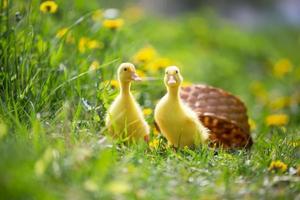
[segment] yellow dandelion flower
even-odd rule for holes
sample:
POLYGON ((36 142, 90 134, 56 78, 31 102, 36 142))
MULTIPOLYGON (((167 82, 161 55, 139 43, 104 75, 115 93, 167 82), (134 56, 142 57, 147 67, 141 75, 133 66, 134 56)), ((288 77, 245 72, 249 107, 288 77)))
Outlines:
POLYGON ((148 116, 152 114, 153 110, 150 108, 147 108, 143 109, 143 114, 146 116, 148 116))
POLYGON ((56 35, 57 38, 61 38, 68 32, 68 28, 63 28, 59 30, 58 31, 56 35))
POLYGON ((74 43, 75 40, 68 28, 63 28, 59 30, 58 31, 56 34, 56 38, 57 38, 59 39, 64 37, 65 35, 66 37, 66 42, 69 43, 74 43))
POLYGON ((45 1, 41 3, 40 6, 40 11, 44 13, 55 13, 57 11, 58 7, 57 3, 54 1, 45 1))
POLYGON ((293 68, 293 66, 290 61, 291 60, 285 59, 281 59, 279 60, 275 63, 275 64, 273 68, 273 72, 274 76, 280 78, 284 77, 287 73, 291 72, 293 68))
POLYGON ((270 115, 266 117, 265 121, 268 126, 283 126, 287 124, 289 120, 289 116, 285 114, 272 114, 274 115, 270 115))
POLYGON ((278 171, 285 172, 287 169, 287 165, 281 161, 277 160, 278 161, 272 161, 268 169, 270 171, 278 171))
POLYGON ((139 76, 143 78, 144 77, 146 76, 145 72, 141 70, 138 70, 137 68, 136 72, 139 76))
POLYGON ((251 129, 252 131, 256 129, 257 125, 256 127, 256 123, 253 119, 249 118, 248 122, 249 122, 250 127, 250 131, 251 129))
POLYGON ((103 48, 104 44, 103 43, 96 40, 89 40, 87 43, 87 47, 90 49, 103 48))
POLYGON ((78 45, 78 48, 81 53, 84 53, 86 51, 87 47, 86 47, 88 42, 88 38, 84 37, 80 38, 78 45))
POLYGON ((149 66, 151 71, 154 72, 158 71, 167 67, 171 65, 171 63, 170 59, 166 58, 159 58, 155 60, 149 65, 151 66, 149 66))
POLYGON ((156 55, 157 54, 155 49, 152 47, 147 47, 140 49, 134 56, 134 61, 138 63, 140 62, 144 62, 145 63, 150 61, 154 59, 156 55))
POLYGON ((96 22, 101 22, 102 18, 103 18, 103 14, 102 10, 99 9, 95 11, 92 16, 92 20, 96 22))
POLYGON ((115 80, 111 80, 110 83, 111 86, 115 88, 119 87, 119 81, 115 80))
POLYGON ((158 139, 154 139, 149 143, 149 147, 152 149, 157 149, 159 145, 159 140, 158 139))
POLYGON ((109 29, 114 30, 118 29, 122 27, 124 23, 124 20, 119 18, 115 19, 106 19, 103 21, 103 25, 104 27, 109 29))
POLYGON ((79 51, 82 53, 86 52, 87 49, 90 49, 103 48, 103 43, 96 40, 92 40, 86 37, 81 37, 79 41, 78 46, 79 51))
POLYGON ((89 70, 92 71, 99 69, 100 65, 98 61, 96 60, 94 60, 91 64, 89 70))
POLYGON ((119 83, 118 80, 108 80, 103 83, 106 85, 108 85, 113 88, 118 88, 119 87, 119 83))

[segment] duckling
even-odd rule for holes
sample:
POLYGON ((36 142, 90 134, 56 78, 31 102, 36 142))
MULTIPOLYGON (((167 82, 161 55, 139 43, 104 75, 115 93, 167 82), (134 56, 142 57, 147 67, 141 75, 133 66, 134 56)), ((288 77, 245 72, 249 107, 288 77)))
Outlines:
POLYGON ((137 75, 134 64, 128 63, 122 63, 119 67, 117 72, 118 74, 118 79, 120 87, 120 93, 113 102, 108 110, 105 122, 108 129, 110 133, 114 138, 118 138, 127 140, 132 141, 136 141, 142 139, 147 140, 150 130, 148 125, 144 118, 142 111, 139 105, 131 93, 130 88, 132 81, 139 81, 142 79, 137 75))
POLYGON ((183 79, 178 68, 174 66, 166 68, 165 72, 164 83, 167 89, 167 94, 160 100, 156 106, 154 114, 155 120, 162 133, 167 139, 170 145, 172 145, 175 147, 183 147, 187 146, 190 147, 196 146, 207 141, 209 134, 208 128, 205 128, 199 120, 197 114, 193 111, 186 105, 182 101, 179 95, 181 84, 183 79))

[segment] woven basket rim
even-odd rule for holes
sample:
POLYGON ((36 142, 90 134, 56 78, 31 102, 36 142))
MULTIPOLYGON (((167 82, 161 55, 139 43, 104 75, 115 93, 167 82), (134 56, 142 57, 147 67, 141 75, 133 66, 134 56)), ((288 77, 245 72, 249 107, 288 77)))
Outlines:
POLYGON ((217 90, 218 91, 226 96, 228 96, 232 97, 238 101, 245 109, 246 114, 247 112, 247 108, 245 104, 240 98, 241 97, 238 97, 230 92, 228 92, 224 90, 223 89, 208 85, 204 84, 191 84, 193 85, 186 86, 182 86, 181 89, 188 88, 197 87, 208 88, 213 90, 217 90))

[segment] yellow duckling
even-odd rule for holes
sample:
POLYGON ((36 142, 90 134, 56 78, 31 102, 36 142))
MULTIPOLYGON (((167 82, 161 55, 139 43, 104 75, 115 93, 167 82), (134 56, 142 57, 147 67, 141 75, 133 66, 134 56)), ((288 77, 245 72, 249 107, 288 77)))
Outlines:
POLYGON ((179 96, 180 86, 183 80, 178 68, 174 66, 166 68, 164 82, 168 91, 166 95, 160 100, 156 106, 154 116, 156 122, 160 129, 162 133, 167 139, 170 144, 176 147, 186 147, 184 146, 192 147, 199 144, 203 143, 207 140, 209 135, 209 131, 202 125, 195 112, 191 110, 188 106, 183 103, 179 96))
POLYGON ((134 65, 130 63, 122 63, 118 69, 118 79, 120 86, 120 92, 108 110, 106 118, 106 126, 113 137, 118 138, 131 140, 147 139, 149 134, 149 127, 144 118, 142 111, 140 107, 134 98, 130 91, 131 82, 142 80, 136 73, 134 65))

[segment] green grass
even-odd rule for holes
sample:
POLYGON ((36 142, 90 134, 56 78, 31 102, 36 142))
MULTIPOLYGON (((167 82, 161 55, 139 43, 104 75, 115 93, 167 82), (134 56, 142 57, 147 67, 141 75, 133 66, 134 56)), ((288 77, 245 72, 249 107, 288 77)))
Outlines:
MULTIPOLYGON (((246 31, 208 11, 195 12, 174 18, 148 16, 128 14, 128 8, 121 8, 120 17, 124 19, 125 25, 117 30, 110 30, 102 26, 103 18, 98 23, 91 19, 96 9, 105 9, 98 1, 57 1, 59 8, 55 14, 46 14, 39 11, 39 1, 11 1, 5 9, 1 0, 0 40, 0 199, 205 199, 299 199, 300 187, 299 177, 294 172, 300 165, 300 109, 300 56, 300 29, 279 24, 273 27, 264 27, 246 31), (115 78, 115 68, 122 62, 135 62, 137 68, 156 80, 134 85, 134 93, 140 104, 145 108, 154 108, 157 101, 165 92, 162 80, 163 70, 152 72, 149 68, 151 64, 136 62, 134 56, 142 48, 150 45, 156 50, 157 58, 168 58, 171 64, 179 66, 182 70, 186 81, 205 83, 223 88, 239 96, 246 103, 249 115, 256 123, 256 128, 252 130, 254 145, 250 151, 242 150, 228 151, 203 147, 192 150, 187 149, 177 150, 166 148, 164 139, 151 133, 151 138, 160 140, 159 148, 154 149, 143 143, 126 146, 105 137, 104 120, 106 109, 118 92, 108 81, 115 78), (270 127, 265 124, 265 117, 275 113, 282 113, 288 116, 289 122, 283 127, 270 127), (292 70, 278 78, 273 74, 274 67, 281 59, 287 59, 292 70), (87 49, 81 53, 78 46, 82 37, 86 37, 104 45, 103 48, 87 49), (288 167, 286 172, 268 170, 271 162, 276 160, 284 162, 288 167), (65 27, 69 28, 71 39, 66 35, 60 39, 56 37, 57 31, 65 27), (97 61, 101 64, 96 70, 90 71, 90 66, 93 61, 97 61), (280 104, 281 98, 289 98, 286 103, 280 104)), ((153 124, 153 115, 147 117, 149 124, 153 124)))

